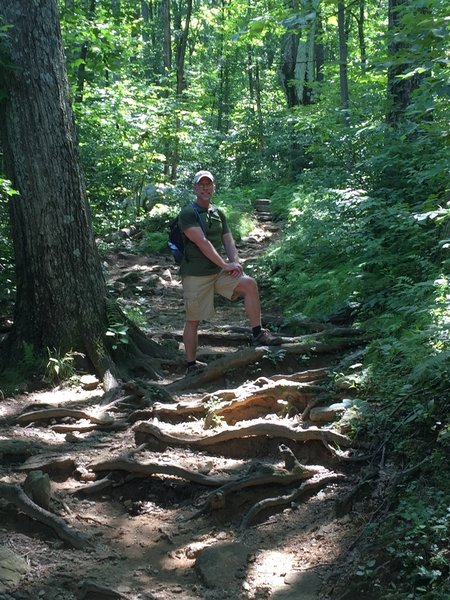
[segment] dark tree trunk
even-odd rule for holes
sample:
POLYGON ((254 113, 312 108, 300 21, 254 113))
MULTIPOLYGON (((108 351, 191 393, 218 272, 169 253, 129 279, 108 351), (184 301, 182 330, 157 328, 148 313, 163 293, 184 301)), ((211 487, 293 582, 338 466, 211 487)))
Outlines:
MULTIPOLYGON (((82 45, 80 52, 80 63, 78 67, 77 74, 77 80, 75 102, 79 103, 83 102, 84 86, 86 78, 86 66, 89 50, 90 43, 86 40, 85 40, 82 45)), ((88 15, 89 19, 93 19, 95 11, 96 4, 96 0, 90 0, 89 4, 88 15)))
POLYGON ((187 0, 186 5, 186 15, 184 24, 179 41, 177 45, 176 56, 176 63, 177 83, 176 92, 177 96, 181 96, 182 92, 186 88, 185 73, 185 65, 186 51, 192 13, 192 0, 187 0))
MULTIPOLYGON (((402 78, 401 76, 413 68, 411 63, 402 64, 398 59, 398 55, 403 54, 404 57, 407 53, 408 43, 406 40, 406 32, 404 31, 400 41, 394 39, 389 46, 389 51, 393 60, 392 65, 388 70, 388 84, 387 89, 390 105, 387 112, 386 119, 389 124, 396 127, 405 119, 405 111, 411 101, 411 95, 413 91, 417 89, 424 78, 425 74, 416 74, 411 77, 402 78)), ((408 6, 408 0, 389 0, 389 14, 388 22, 391 35, 400 32, 405 29, 402 23, 403 9, 408 6)))
POLYGON ((229 113, 230 71, 229 63, 230 63, 225 51, 225 42, 224 27, 227 17, 225 0, 221 0, 220 17, 221 21, 220 34, 220 50, 219 71, 218 75, 219 81, 219 85, 217 101, 217 108, 218 112, 217 117, 217 130, 222 133, 228 131, 229 113))
MULTIPOLYGON (((303 33, 301 38, 296 31, 289 32, 284 36, 279 74, 281 85, 286 97, 287 103, 290 108, 300 105, 309 105, 313 100, 313 93, 311 85, 315 80, 319 66, 316 63, 317 58, 321 58, 317 52, 316 37, 319 18, 319 0, 313 0, 302 5, 302 11, 316 15, 307 25, 303 25, 303 33)), ((299 10, 298 0, 288 0, 287 5, 290 9, 299 10)))
POLYGON ((169 0, 162 0, 162 17, 163 39, 163 72, 165 79, 171 71, 172 65, 171 33, 171 19, 170 4, 169 0))
POLYGON ((7 99, 1 104, 0 133, 6 174, 19 194, 10 203, 11 229, 14 247, 17 290, 13 328, 8 340, 7 355, 19 357, 24 341, 38 354, 49 348, 64 354, 70 350, 84 352, 102 377, 116 372, 104 342, 107 325, 106 297, 107 289, 94 239, 69 100, 69 91, 59 25, 56 0, 16 0, 0 4, 0 19, 10 27, 9 34, 4 40, 12 67, 1 72, 0 83, 7 99))
POLYGON ((179 141, 181 125, 179 114, 179 104, 181 101, 182 93, 187 86, 185 78, 185 68, 186 52, 192 13, 192 0, 187 0, 186 5, 186 15, 183 27, 182 26, 180 13, 177 13, 176 23, 177 29, 181 32, 176 45, 176 88, 175 92, 177 100, 177 105, 175 118, 174 137, 173 151, 171 157, 171 166, 170 177, 171 181, 176 181, 179 161, 179 141))
POLYGON ((4 72, 3 86, 8 92, 8 99, 3 103, 0 125, 6 173, 21 195, 10 202, 11 225, 15 257, 17 293, 12 337, 32 344, 35 349, 55 348, 63 352, 73 349, 82 350, 101 342, 105 326, 105 309, 106 287, 94 241, 69 102, 67 81, 55 0, 42 0, 30 4, 27 0, 17 0, 0 9, 0 17, 13 28, 6 41, 14 68, 4 72))
POLYGON ((339 48, 339 59, 340 87, 341 109, 344 123, 349 124, 349 98, 348 75, 348 68, 347 57, 348 53, 347 44, 347 38, 345 22, 345 6, 343 0, 338 0, 338 26, 339 48))
POLYGON ((297 61, 297 55, 299 39, 298 34, 288 33, 284 36, 280 69, 279 73, 281 86, 285 94, 288 107, 291 108, 300 104, 295 83, 295 69, 297 61))
POLYGON ((360 53, 361 69, 364 74, 366 72, 367 64, 367 56, 365 36, 365 0, 359 0, 359 13, 357 18, 358 32, 358 36, 360 53))

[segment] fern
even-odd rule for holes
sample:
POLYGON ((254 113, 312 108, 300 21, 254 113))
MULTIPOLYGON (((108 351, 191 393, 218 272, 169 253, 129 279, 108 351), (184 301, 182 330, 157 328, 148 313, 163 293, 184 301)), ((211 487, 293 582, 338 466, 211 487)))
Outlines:
POLYGON ((105 335, 112 340, 111 346, 113 350, 117 350, 120 346, 121 349, 128 346, 129 342, 129 324, 127 323, 127 319, 121 310, 117 302, 109 298, 106 298, 106 312, 108 327, 105 335))
POLYGON ((417 364, 410 374, 409 378, 412 383, 427 382, 428 385, 440 382, 446 386, 450 375, 450 351, 444 351, 430 357, 417 364))
POLYGON ((23 355, 22 362, 24 367, 28 370, 32 370, 36 366, 37 358, 36 358, 33 344, 23 341, 22 345, 23 351, 23 355))

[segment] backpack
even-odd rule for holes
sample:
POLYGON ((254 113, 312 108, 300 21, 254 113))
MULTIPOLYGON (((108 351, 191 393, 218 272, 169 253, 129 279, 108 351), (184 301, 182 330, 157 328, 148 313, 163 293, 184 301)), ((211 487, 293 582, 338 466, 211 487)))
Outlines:
MULTIPOLYGON (((185 245, 184 242, 184 236, 179 226, 179 221, 178 223, 179 214, 169 223, 169 238, 167 244, 171 252, 176 263, 179 264, 181 263, 184 256, 185 245)), ((206 237, 206 232, 205 230, 197 209, 193 203, 192 207, 196 215, 198 221, 206 237)))

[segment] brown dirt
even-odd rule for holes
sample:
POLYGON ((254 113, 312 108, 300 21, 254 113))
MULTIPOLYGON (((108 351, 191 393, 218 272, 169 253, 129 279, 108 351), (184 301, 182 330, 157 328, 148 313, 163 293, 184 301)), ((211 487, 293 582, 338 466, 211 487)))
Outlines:
MULTIPOLYGON (((272 489, 239 492, 233 495, 225 508, 191 519, 209 489, 180 479, 160 476, 132 479, 110 490, 87 496, 72 493, 88 478, 90 463, 124 454, 135 447, 132 425, 121 431, 96 431, 69 435, 52 431, 52 422, 18 427, 14 417, 31 405, 70 406, 92 406, 101 402, 102 389, 87 391, 75 384, 7 399, 0 403, 0 439, 32 440, 42 445, 46 453, 69 455, 75 459, 76 469, 69 474, 51 473, 53 499, 50 508, 73 527, 88 534, 92 545, 82 550, 68 548, 50 529, 25 516, 11 505, 0 502, 0 543, 28 561, 30 569, 18 584, 0 594, 0 598, 60 600, 114 598, 99 592, 86 592, 82 582, 90 580, 119 592, 126 599, 184 600, 199 599, 273 599, 336 600, 344 593, 347 575, 362 558, 356 542, 365 518, 355 507, 351 515, 336 516, 336 503, 355 482, 359 473, 335 460, 317 442, 298 449, 298 455, 305 464, 323 463, 329 470, 347 475, 345 482, 328 486, 318 493, 287 506, 263 512, 252 526, 240 533, 239 524, 250 506, 263 497, 283 494, 288 490, 272 489), (205 546, 217 547, 235 541, 247 551, 250 559, 231 572, 226 561, 215 583, 207 582, 196 566, 198 551, 205 546)), ((183 321, 180 283, 170 257, 136 256, 131 253, 116 255, 108 260, 111 287, 126 306, 139 308, 148 321, 148 332, 153 338, 162 340, 173 335, 179 340, 183 321)), ((184 448, 168 448, 164 451, 142 450, 135 459, 169 462, 216 476, 229 476, 244 472, 250 461, 248 456, 217 456, 184 448)), ((209 385, 207 391, 234 387, 257 376, 310 369, 326 362, 332 363, 337 357, 304 358, 300 361, 275 362, 266 360, 246 371, 230 373, 222 380, 209 385)), ((217 319, 207 327, 215 332, 224 325, 247 326, 242 305, 219 302, 217 319)), ((249 241, 242 245, 242 254, 249 257, 277 232, 270 223, 260 225, 253 235, 256 243, 249 241)), ((21 484, 25 477, 20 460, 3 457, 0 481, 21 484)), ((201 346, 200 356, 209 360, 236 349, 235 341, 232 345, 201 346)), ((279 463, 275 444, 268 444, 257 459, 279 463)), ((182 377, 184 367, 180 358, 180 366, 165 372, 165 382, 182 377)), ((184 424, 184 431, 202 431, 202 421, 193 419, 184 424)), ((206 390, 193 390, 177 399, 200 398, 206 390)), ((286 417, 270 415, 275 421, 286 417)))

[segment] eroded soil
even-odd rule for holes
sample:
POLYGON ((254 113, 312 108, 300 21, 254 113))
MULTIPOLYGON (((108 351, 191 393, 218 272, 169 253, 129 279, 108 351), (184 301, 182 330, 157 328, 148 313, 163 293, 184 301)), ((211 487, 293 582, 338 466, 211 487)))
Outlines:
MULTIPOLYGON (((211 489, 176 477, 161 476, 137 477, 116 473, 113 487, 89 495, 79 491, 96 477, 90 465, 135 451, 134 421, 119 430, 84 430, 56 431, 54 425, 74 423, 72 419, 55 419, 18 426, 16 416, 37 405, 92 408, 101 404, 103 393, 100 385, 88 391, 78 384, 6 399, 1 402, 0 440, 13 439, 36 443, 40 448, 39 455, 70 456, 74 466, 48 466, 52 489, 50 511, 62 517, 68 525, 89 535, 90 545, 80 549, 70 548, 48 527, 26 516, 14 506, 0 500, 0 545, 25 560, 27 566, 15 582, 0 581, 0 598, 61 600, 117 598, 154 600, 231 598, 235 599, 314 600, 337 599, 344 596, 347 576, 362 559, 358 539, 368 513, 357 502, 350 511, 336 508, 360 476, 354 465, 340 461, 318 441, 291 445, 297 458, 305 465, 320 465, 344 478, 285 506, 263 509, 247 529, 240 529, 243 517, 258 500, 290 493, 298 484, 285 489, 275 486, 241 490, 228 496, 225 506, 195 516, 211 489)), ((162 384, 184 377, 180 338, 183 321, 180 281, 169 257, 139 256, 130 252, 109 257, 106 264, 112 289, 125 306, 139 306, 148 323, 147 332, 155 339, 179 349, 179 363, 166 368, 162 384)), ((278 450, 279 440, 269 438, 260 443, 231 443, 222 455, 185 447, 143 448, 133 455, 133 460, 175 464, 213 477, 228 478, 242 476, 255 461, 283 466, 278 450)), ((174 395, 174 400, 193 401, 217 390, 232 389, 263 376, 285 375, 337 364, 341 355, 269 357, 253 365, 227 373, 218 381, 174 395)), ((201 338, 200 358, 210 361, 249 345, 245 337, 239 340, 214 339, 214 333, 230 331, 225 326, 247 327, 242 304, 219 302, 217 319, 204 327, 212 336, 201 338)), ((240 249, 243 257, 251 257, 277 233, 276 225, 262 222, 240 249)), ((3 456, 0 481, 22 484, 26 476, 25 456, 3 456)), ((205 434, 204 418, 190 417, 169 424, 184 433, 205 434)), ((302 427, 299 414, 287 414, 281 410, 266 416, 267 420, 302 427)))

